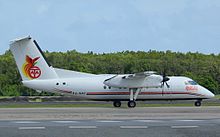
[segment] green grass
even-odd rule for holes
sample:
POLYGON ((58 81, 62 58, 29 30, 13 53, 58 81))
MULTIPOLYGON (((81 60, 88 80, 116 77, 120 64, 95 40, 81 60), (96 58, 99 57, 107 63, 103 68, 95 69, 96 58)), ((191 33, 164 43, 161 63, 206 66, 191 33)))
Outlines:
MULTIPOLYGON (((140 107, 194 107, 194 104, 192 103, 178 103, 176 104, 145 104, 137 105, 140 107)), ((220 106, 220 104, 216 103, 202 103, 202 106, 220 106)))
POLYGON ((220 99, 220 95, 218 94, 219 95, 215 95, 216 100, 217 99, 220 99))
POLYGON ((11 97, 9 96, 0 96, 0 99, 9 98, 11 97))
POLYGON ((4 104, 0 105, 0 108, 57 108, 72 107, 112 107, 112 105, 110 104, 18 104, 12 103, 14 104, 4 104))

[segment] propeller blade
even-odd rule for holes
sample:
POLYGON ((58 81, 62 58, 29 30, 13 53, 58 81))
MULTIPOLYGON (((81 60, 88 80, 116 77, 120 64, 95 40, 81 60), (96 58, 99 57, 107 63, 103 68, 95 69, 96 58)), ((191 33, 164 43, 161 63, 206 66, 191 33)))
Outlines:
POLYGON ((166 82, 165 82, 167 87, 170 88, 170 85, 166 82))
POLYGON ((167 77, 165 68, 162 75, 162 79, 161 84, 162 82, 161 87, 164 87, 165 83, 168 89, 169 88, 170 88, 169 84, 166 82, 170 80, 170 79, 171 78, 167 77))

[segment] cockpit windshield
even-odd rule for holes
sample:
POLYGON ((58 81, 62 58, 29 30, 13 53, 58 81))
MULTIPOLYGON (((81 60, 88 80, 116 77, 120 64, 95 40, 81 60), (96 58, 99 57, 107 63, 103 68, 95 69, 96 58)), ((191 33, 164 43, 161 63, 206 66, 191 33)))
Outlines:
POLYGON ((198 83, 192 80, 188 81, 186 81, 185 84, 188 85, 198 85, 198 83))

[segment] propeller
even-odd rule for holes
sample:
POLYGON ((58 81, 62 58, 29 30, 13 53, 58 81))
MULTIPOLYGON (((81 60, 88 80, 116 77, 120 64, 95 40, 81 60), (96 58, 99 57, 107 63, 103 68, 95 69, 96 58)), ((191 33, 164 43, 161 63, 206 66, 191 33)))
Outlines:
POLYGON ((163 88, 162 91, 162 96, 164 92, 164 85, 168 86, 166 87, 169 88, 170 88, 170 85, 166 82, 170 80, 171 79, 167 77, 165 69, 162 75, 161 88, 163 88))
POLYGON ((168 81, 171 79, 167 77, 165 70, 164 71, 162 77, 163 78, 161 82, 161 84, 162 82, 161 87, 164 87, 165 83, 168 88, 170 88, 170 87, 167 82, 168 81))

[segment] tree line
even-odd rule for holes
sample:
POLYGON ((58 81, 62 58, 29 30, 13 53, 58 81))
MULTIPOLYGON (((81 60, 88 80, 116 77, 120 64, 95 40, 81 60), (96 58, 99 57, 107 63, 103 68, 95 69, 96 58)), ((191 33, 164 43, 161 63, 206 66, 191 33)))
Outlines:
MULTIPOLYGON (((211 91, 216 94, 220 94, 220 54, 218 55, 212 54, 208 55, 200 53, 190 53, 192 52, 184 53, 168 51, 157 51, 151 50, 146 52, 144 51, 126 51, 111 53, 100 53, 98 54, 91 51, 84 53, 77 52, 76 50, 72 50, 65 52, 50 52, 46 51, 45 54, 48 60, 53 67, 62 68, 70 70, 78 71, 97 74, 128 74, 137 72, 150 71, 155 71, 161 74, 165 71, 167 75, 180 76, 185 76, 189 77, 193 79, 203 86, 207 88, 211 91)), ((54 95, 46 92, 38 93, 31 89, 24 87, 21 82, 21 78, 12 55, 10 51, 6 51, 4 54, 0 55, 0 96, 17 96, 50 95, 54 95)))

